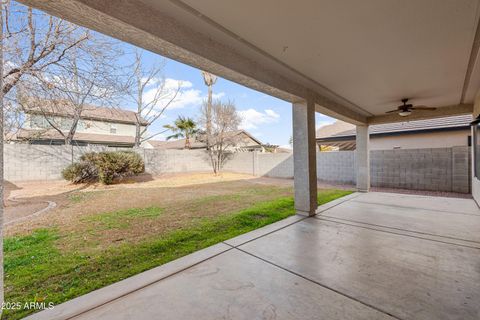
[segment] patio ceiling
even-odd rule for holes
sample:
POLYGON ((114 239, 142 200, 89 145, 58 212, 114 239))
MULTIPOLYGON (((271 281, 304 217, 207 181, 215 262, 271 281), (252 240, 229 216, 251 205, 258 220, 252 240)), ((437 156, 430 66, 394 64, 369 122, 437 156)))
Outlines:
POLYGON ((385 112, 400 104, 400 99, 406 97, 414 104, 443 107, 434 112, 415 112, 410 118, 426 118, 466 113, 471 113, 473 100, 480 86, 480 67, 477 62, 478 48, 477 30, 480 8, 478 0, 452 0, 448 1, 428 0, 407 1, 393 0, 340 1, 334 0, 304 0, 300 1, 276 0, 253 1, 177 0, 100 1, 88 0, 61 0, 57 1, 21 0, 26 3, 86 26, 194 66, 211 71, 226 78, 292 102, 310 96, 314 97, 318 111, 355 123, 377 123, 404 120, 397 115, 385 116, 385 112))

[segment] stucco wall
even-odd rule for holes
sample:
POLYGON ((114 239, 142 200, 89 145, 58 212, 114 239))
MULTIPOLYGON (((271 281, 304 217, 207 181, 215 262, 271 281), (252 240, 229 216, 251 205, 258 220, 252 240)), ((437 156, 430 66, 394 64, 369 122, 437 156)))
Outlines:
POLYGON ((388 150, 396 148, 405 149, 419 149, 427 147, 430 148, 449 148, 457 146, 468 146, 468 136, 471 134, 469 129, 464 130, 443 132, 435 132, 423 133, 409 134, 390 136, 371 136, 370 143, 370 150, 388 150))
MULTIPOLYGON (((480 181, 475 175, 474 171, 475 155, 473 151, 471 154, 472 171, 471 169, 471 189, 472 195, 477 204, 480 206, 480 181)), ((473 128, 472 130, 472 138, 473 136, 473 128)), ((477 105, 480 106, 480 104, 477 105)))
MULTIPOLYGON (((91 120, 87 120, 81 119, 77 128, 77 132, 80 133, 104 134, 111 135, 134 136, 136 132, 136 128, 135 124, 119 123, 109 122, 105 121, 91 120), (116 128, 116 133, 111 133, 111 128, 112 126, 116 128)), ((32 115, 27 115, 27 117, 24 126, 25 129, 45 129, 35 125, 35 123, 31 121, 32 115)), ((55 123, 61 123, 62 117, 51 117, 55 123)), ((34 117, 38 117, 42 120, 42 116, 32 116, 34 117)), ((47 128, 51 128, 47 124, 47 128)))
MULTIPOLYGON (((470 189, 470 168, 469 147, 460 146, 451 148, 444 148, 371 151, 370 160, 371 186, 425 190, 452 191, 468 193, 470 189)), ((61 170, 73 161, 77 160, 84 152, 106 150, 106 147, 87 147, 24 145, 5 145, 5 179, 11 181, 40 180, 61 179, 61 170)), ((168 150, 140 149, 136 151, 145 159, 146 171, 154 175, 165 173, 211 171, 209 160, 204 150, 168 150)), ((293 178, 293 154, 277 154, 245 152, 234 154, 224 167, 226 171, 262 176, 293 178)), ((356 179, 354 150, 341 152, 317 152, 317 176, 319 180, 332 182, 354 184, 356 179)), ((480 190, 478 182, 475 178, 474 191, 480 190)))

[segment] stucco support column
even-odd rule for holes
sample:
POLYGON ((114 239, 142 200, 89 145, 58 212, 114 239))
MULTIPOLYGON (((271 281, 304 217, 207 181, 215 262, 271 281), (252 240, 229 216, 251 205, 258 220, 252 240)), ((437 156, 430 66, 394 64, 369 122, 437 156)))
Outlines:
POLYGON ((316 160, 315 120, 315 104, 313 99, 309 99, 305 102, 293 104, 293 146, 294 168, 295 209, 297 214, 309 216, 314 215, 317 208, 317 183, 316 160))
POLYGON ((370 164, 369 155, 370 151, 369 142, 369 129, 368 125, 356 125, 356 180, 357 190, 363 192, 368 192, 370 188, 370 164))

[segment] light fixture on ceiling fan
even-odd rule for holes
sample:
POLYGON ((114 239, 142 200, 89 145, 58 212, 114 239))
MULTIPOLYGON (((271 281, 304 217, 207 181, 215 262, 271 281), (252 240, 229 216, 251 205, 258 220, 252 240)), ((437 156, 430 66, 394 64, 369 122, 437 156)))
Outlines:
POLYGON ((395 109, 390 111, 385 112, 388 113, 399 113, 397 114, 403 117, 409 116, 414 110, 425 110, 432 111, 437 109, 435 107, 421 106, 414 106, 411 104, 407 104, 407 103, 409 99, 405 98, 401 100, 403 104, 399 106, 395 109))

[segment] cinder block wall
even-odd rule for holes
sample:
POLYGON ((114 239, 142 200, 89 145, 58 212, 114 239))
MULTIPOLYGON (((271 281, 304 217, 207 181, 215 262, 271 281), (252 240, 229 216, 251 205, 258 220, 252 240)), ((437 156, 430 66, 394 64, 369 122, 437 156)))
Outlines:
POLYGON ((26 145, 21 144, 17 145, 12 145, 8 144, 4 146, 4 176, 6 180, 13 181, 38 180, 50 180, 61 179, 61 170, 71 163, 73 158, 71 146, 48 146, 26 145))
POLYGON ((417 190, 423 190, 457 192, 466 193, 470 192, 470 187, 469 148, 464 146, 449 148, 417 149, 382 150, 371 151, 371 185, 379 187, 398 188, 417 190))
MULTIPOLYGON (((461 147, 448 148, 371 151, 371 186, 469 193, 471 189, 470 160, 469 147, 461 147)), ((10 181, 49 180, 61 179, 61 170, 84 154, 90 151, 122 150, 96 146, 89 147, 27 145, 20 144, 16 145, 5 145, 5 179, 10 181)), ((145 161, 146 172, 155 175, 166 173, 211 171, 208 155, 202 150, 170 150, 136 149, 145 161)), ((266 154, 245 152, 234 154, 223 167, 225 171, 272 177, 293 178, 293 154, 266 154)), ((356 179, 354 150, 340 152, 317 152, 317 176, 320 181, 354 184, 356 179)))
POLYGON ((321 152, 317 153, 317 176, 319 180, 330 182, 334 182, 350 184, 354 184, 356 180, 355 159, 355 151, 342 151, 340 152, 321 152))

